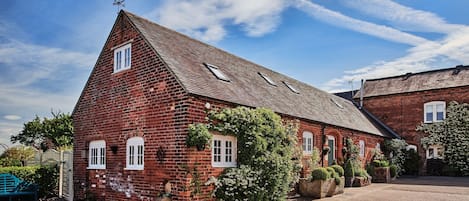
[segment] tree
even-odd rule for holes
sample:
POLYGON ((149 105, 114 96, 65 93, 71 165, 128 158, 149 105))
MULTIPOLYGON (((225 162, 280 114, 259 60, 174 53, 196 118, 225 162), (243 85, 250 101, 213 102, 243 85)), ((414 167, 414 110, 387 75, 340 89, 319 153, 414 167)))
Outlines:
POLYGON ((449 103, 447 108, 446 119, 442 122, 438 122, 430 124, 422 124, 416 129, 430 135, 421 139, 421 143, 426 150, 431 145, 442 145, 444 148, 444 159, 448 164, 450 166, 459 170, 463 175, 468 176, 469 174, 469 132, 469 104, 465 103, 460 104, 454 101, 449 103))
POLYGON ((52 118, 43 118, 42 120, 37 116, 31 121, 24 124, 24 126, 20 133, 11 137, 11 141, 14 143, 18 142, 24 145, 29 146, 45 151, 48 149, 55 148, 63 149, 72 146, 73 142, 73 128, 71 115, 59 112, 57 113, 52 112, 52 118))
MULTIPOLYGON (((21 166, 25 166, 26 161, 33 158, 36 152, 37 151, 33 148, 28 146, 16 146, 6 150, 0 157, 2 161, 2 162, 13 161, 19 161, 21 162, 21 166)), ((2 165, 8 166, 12 166, 12 164, 4 164, 2 165)))

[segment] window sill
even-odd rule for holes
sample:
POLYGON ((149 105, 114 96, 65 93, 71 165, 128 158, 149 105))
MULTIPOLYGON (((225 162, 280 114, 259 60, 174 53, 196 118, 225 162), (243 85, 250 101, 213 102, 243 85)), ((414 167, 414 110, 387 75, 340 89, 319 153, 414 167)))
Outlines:
POLYGON ((105 165, 104 167, 88 167, 85 169, 92 170, 94 169, 99 170, 105 170, 106 169, 105 165))
POLYGON ((114 72, 111 74, 115 75, 113 74, 118 74, 122 72, 124 72, 131 69, 131 67, 130 67, 116 71, 112 71, 114 72))
POLYGON ((125 170, 144 170, 144 167, 127 167, 125 168, 123 169, 125 170))
POLYGON ((237 167, 237 164, 212 164, 212 167, 217 168, 226 168, 237 167))

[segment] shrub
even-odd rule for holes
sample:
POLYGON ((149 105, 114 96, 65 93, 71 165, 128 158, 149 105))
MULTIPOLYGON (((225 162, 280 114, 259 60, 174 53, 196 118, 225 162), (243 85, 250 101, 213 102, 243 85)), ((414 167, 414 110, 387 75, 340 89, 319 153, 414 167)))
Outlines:
POLYGON ((374 168, 375 166, 369 163, 369 164, 366 165, 366 170, 369 175, 374 176, 374 168))
MULTIPOLYGON (((255 183, 243 189, 237 185, 231 190, 239 194, 224 195, 223 200, 285 200, 293 184, 297 182, 300 170, 293 159, 295 156, 297 144, 297 124, 290 121, 282 121, 281 117, 271 110, 263 108, 251 109, 244 107, 238 107, 236 108, 228 108, 217 111, 210 111, 208 115, 208 123, 207 128, 218 132, 225 135, 231 135, 236 136, 239 149, 238 148, 237 161, 239 165, 248 166, 251 171, 256 172, 256 179, 263 182, 255 183), (250 197, 236 197, 234 196, 245 195, 250 197), (248 194, 244 193, 246 190, 248 194)), ((223 182, 214 190, 217 192, 218 188, 225 189, 230 188, 231 184, 228 182, 223 182)), ((228 176, 226 175, 221 175, 220 179, 228 176)), ((217 197, 221 194, 215 194, 217 197)))
POLYGON ((393 178, 397 176, 397 169, 398 169, 396 165, 390 165, 390 176, 393 178))
MULTIPOLYGON (((312 180, 326 180, 331 178, 331 174, 330 173, 326 168, 324 168, 320 167, 322 168, 317 168, 313 170, 311 174, 312 178, 312 180)), ((332 171, 334 170, 331 167, 332 171)))
POLYGON ((391 164, 395 165, 396 167, 396 176, 402 174, 404 170, 405 154, 406 147, 408 144, 404 141, 406 140, 397 139, 393 139, 391 140, 385 140, 384 147, 385 150, 388 155, 392 155, 393 156, 389 158, 391 164))
POLYGON ((39 166, 32 166, 18 167, 14 166, 12 167, 0 167, 0 173, 8 173, 16 176, 17 177, 29 182, 35 182, 34 179, 35 174, 36 172, 39 168, 39 166))
POLYGON ((338 172, 339 177, 345 176, 344 175, 344 169, 339 165, 334 165, 330 167, 334 169, 337 174, 338 172))
POLYGON ((260 178, 261 173, 252 169, 250 166, 242 165, 238 168, 232 168, 226 169, 222 175, 215 182, 215 189, 214 193, 217 198, 221 200, 266 200, 267 194, 267 189, 262 188, 262 182, 260 178))
POLYGON ((345 163, 344 174, 347 177, 352 177, 356 174, 355 173, 352 161, 350 160, 349 160, 345 163))
POLYGON ((318 148, 314 147, 311 155, 311 166, 310 164, 311 169, 315 169, 315 168, 319 167, 319 163, 320 159, 319 152, 318 148))
POLYGON ((58 168, 57 164, 52 166, 36 166, 14 167, 0 167, 0 173, 7 173, 12 174, 23 180, 33 183, 37 184, 39 186, 38 193, 38 197, 46 198, 53 197, 57 195, 58 185, 58 168))
POLYGON ((373 163, 374 166, 377 167, 389 167, 389 162, 385 160, 374 160, 373 163))
POLYGON ((212 138, 212 134, 209 131, 206 125, 202 124, 191 124, 188 126, 189 132, 189 133, 186 139, 186 145, 189 147, 193 147, 193 146, 197 147, 198 150, 203 150, 209 143, 212 138))

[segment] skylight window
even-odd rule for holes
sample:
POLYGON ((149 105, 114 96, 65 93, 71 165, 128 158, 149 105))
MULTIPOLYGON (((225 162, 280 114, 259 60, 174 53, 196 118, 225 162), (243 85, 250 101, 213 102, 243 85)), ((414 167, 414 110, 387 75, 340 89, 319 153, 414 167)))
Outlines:
POLYGON ((330 100, 338 107, 341 109, 345 108, 341 105, 341 104, 337 102, 338 101, 332 98, 330 100))
POLYGON ((267 76, 259 72, 258 73, 259 75, 267 81, 270 85, 277 86, 277 84, 271 79, 267 76))
POLYGON ((299 91, 291 85, 285 81, 282 82, 293 92, 299 94, 299 91))
POLYGON ((218 79, 229 82, 230 81, 228 77, 224 75, 218 67, 214 65, 206 63, 203 64, 218 78, 218 79))

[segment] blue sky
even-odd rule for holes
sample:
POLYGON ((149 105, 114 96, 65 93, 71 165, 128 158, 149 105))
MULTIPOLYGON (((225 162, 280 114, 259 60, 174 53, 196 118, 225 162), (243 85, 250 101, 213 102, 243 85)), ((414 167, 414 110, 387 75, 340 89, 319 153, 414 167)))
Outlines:
MULTIPOLYGON (((327 91, 342 91, 357 87, 360 79, 383 77, 412 72, 451 67, 461 64, 469 65, 469 16, 467 12, 469 1, 465 0, 394 0, 190 0, 126 0, 124 9, 204 41, 239 56, 327 91)), ((117 8, 112 5, 113 0, 100 1, 52 0, 33 1, 27 0, 2 0, 0 4, 0 143, 10 144, 9 137, 21 130, 23 123, 29 121, 36 115, 49 116, 52 109, 56 111, 71 112, 85 83, 117 15, 117 8)))

